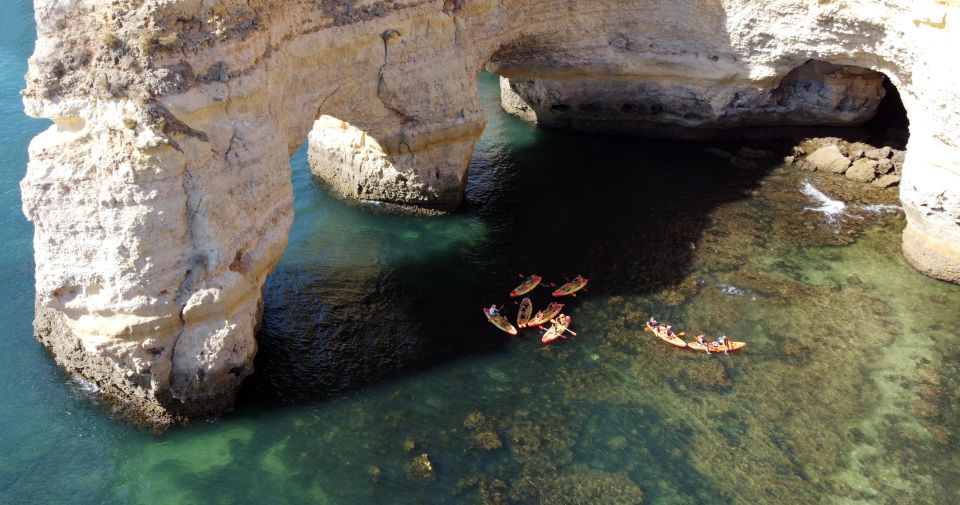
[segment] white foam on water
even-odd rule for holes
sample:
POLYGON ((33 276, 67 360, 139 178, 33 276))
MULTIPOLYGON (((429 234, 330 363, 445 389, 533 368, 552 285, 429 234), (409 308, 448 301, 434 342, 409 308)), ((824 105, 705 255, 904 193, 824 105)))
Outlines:
POLYGON ((84 393, 89 394, 100 393, 104 391, 101 387, 94 383, 78 378, 74 378, 74 382, 78 388, 84 393))
POLYGON ((870 205, 865 205, 860 207, 867 212, 874 213, 896 213, 901 211, 902 207, 897 205, 881 204, 874 204, 870 205))
POLYGON ((718 286, 721 288, 721 292, 728 295, 737 296, 745 296, 746 292, 743 290, 732 285, 722 284, 718 286))
POLYGON ((820 207, 805 207, 805 210, 810 210, 816 212, 820 212, 824 214, 832 221, 838 216, 844 212, 846 208, 846 204, 838 200, 833 200, 812 185, 808 182, 804 181, 801 186, 801 192, 820 203, 820 207))

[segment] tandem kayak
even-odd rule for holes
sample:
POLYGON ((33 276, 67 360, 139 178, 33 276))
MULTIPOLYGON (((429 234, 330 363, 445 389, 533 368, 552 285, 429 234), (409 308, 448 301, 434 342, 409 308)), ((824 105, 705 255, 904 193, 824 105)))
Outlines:
POLYGON ((572 295, 586 286, 588 282, 588 280, 579 275, 571 281, 561 286, 552 293, 552 296, 557 297, 572 295))
POLYGON ((542 337, 542 343, 548 343, 562 336, 568 327, 571 321, 571 316, 562 316, 558 324, 555 322, 546 332, 542 337))
POLYGON ((542 277, 538 275, 531 275, 531 276, 510 292, 510 297, 516 297, 521 296, 528 293, 538 286, 542 282, 542 277))
POLYGON ((519 308, 517 319, 517 324, 518 328, 522 328, 526 327, 529 320, 530 320, 533 308, 532 302, 529 297, 525 297, 521 302, 519 308))
POLYGON ((674 335, 672 336, 668 336, 665 331, 660 331, 656 328, 651 327, 649 323, 646 323, 646 327, 652 331, 657 337, 666 342, 677 347, 683 348, 687 347, 687 343, 682 339, 678 336, 674 335))
POLYGON ((558 315, 565 305, 563 304, 555 302, 551 302, 545 310, 539 311, 527 322, 527 327, 535 327, 546 323, 558 315))
POLYGON ((690 342, 686 345, 691 349, 699 351, 707 351, 712 353, 717 352, 730 352, 742 349, 747 346, 746 342, 727 341, 725 346, 717 345, 716 342, 711 342, 704 345, 694 342, 690 342))
POLYGON ((511 335, 517 335, 517 330, 503 314, 490 315, 487 308, 483 308, 484 314, 489 322, 501 330, 511 335))

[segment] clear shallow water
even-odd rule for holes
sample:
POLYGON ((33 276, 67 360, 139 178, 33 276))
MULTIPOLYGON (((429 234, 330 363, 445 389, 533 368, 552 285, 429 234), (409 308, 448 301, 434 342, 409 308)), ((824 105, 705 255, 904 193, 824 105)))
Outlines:
POLYGON ((12 503, 638 503, 878 503, 948 503, 960 490, 960 335, 960 289, 921 276, 905 265, 898 251, 902 216, 853 204, 841 215, 812 211, 825 202, 803 192, 805 182, 830 194, 833 182, 778 169, 762 173, 737 172, 691 145, 539 131, 496 111, 496 81, 485 75, 480 82, 491 118, 474 158, 466 203, 460 213, 435 220, 390 216, 338 201, 309 175, 302 152, 293 158, 297 216, 287 254, 266 287, 261 349, 235 415, 153 435, 118 422, 59 371, 31 335, 33 289, 31 229, 20 214, 18 183, 25 166, 27 141, 46 124, 22 117, 18 95, 33 37, 29 2, 17 1, 0 7, 4 38, 0 39, 0 158, 2 162, 0 268, 9 297, 0 317, 0 501, 12 503), (591 279, 590 291, 568 306, 580 336, 544 348, 532 332, 510 341, 482 320, 480 305, 508 302, 505 293, 533 268, 551 280, 582 273, 591 279), (657 345, 638 326, 651 313, 690 331, 724 332, 751 342, 747 351, 730 357, 695 354, 657 345), (410 460, 426 452, 435 468, 433 481, 408 476, 410 460))

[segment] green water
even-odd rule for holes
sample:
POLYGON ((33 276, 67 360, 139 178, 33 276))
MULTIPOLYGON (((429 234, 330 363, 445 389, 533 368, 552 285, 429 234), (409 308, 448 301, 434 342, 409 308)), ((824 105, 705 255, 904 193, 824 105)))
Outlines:
MULTIPOLYGON (((902 214, 854 207, 834 220, 806 209, 818 204, 800 191, 806 182, 830 192, 843 184, 778 167, 743 173, 687 144, 540 131, 498 112, 494 77, 480 76, 490 122, 474 154, 466 202, 458 213, 435 220, 393 216, 341 202, 309 175, 302 150, 293 159, 296 219, 287 253, 265 287, 265 311, 255 375, 246 382, 236 413, 156 435, 131 428, 60 372, 30 333, 33 309, 31 229, 19 210, 18 182, 26 166, 26 144, 46 123, 22 117, 17 96, 34 35, 28 1, 0 5, 0 85, 2 188, 0 192, 0 271, 9 293, 0 321, 0 503, 659 503, 951 503, 960 492, 960 288, 926 278, 907 267, 898 251, 902 214), (568 302, 578 336, 544 347, 532 331, 512 340, 484 322, 479 307, 500 302, 515 310, 505 295, 522 274, 535 271, 554 281, 581 273, 591 278, 589 291, 568 302), (668 319, 689 332, 724 333, 749 342, 748 350, 729 356, 695 354, 660 345, 639 328, 649 314, 668 319), (409 464, 424 453, 432 463, 432 480, 416 477, 409 464)), ((534 303, 542 308, 549 292, 537 291, 534 303)))

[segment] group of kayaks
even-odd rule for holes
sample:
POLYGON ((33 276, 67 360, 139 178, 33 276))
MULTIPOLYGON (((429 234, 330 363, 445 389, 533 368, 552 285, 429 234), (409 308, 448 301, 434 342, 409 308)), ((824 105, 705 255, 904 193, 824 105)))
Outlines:
MULTIPOLYGON (((496 305, 483 309, 484 314, 489 322, 501 330, 511 335, 518 335, 518 329, 529 328, 538 328, 545 331, 540 341, 547 344, 559 338, 565 338, 563 333, 577 334, 569 329, 571 317, 562 313, 564 304, 554 301, 549 303, 546 308, 535 313, 531 298, 525 295, 542 285, 543 278, 538 275, 531 275, 509 293, 511 298, 524 297, 520 302, 515 327, 496 305), (547 323, 551 323, 550 328, 543 328, 547 323)), ((578 276, 554 290, 551 295, 556 298, 575 295, 586 287, 588 280, 582 276, 578 276)))
POLYGON ((725 336, 715 341, 708 341, 703 334, 697 336, 695 341, 688 342, 681 338, 686 333, 682 332, 678 334, 673 332, 669 323, 658 323, 652 318, 645 323, 645 331, 652 332, 655 336, 671 345, 681 348, 688 348, 697 351, 704 351, 708 353, 722 352, 725 353, 736 351, 742 349, 748 345, 744 342, 732 341, 725 336))

